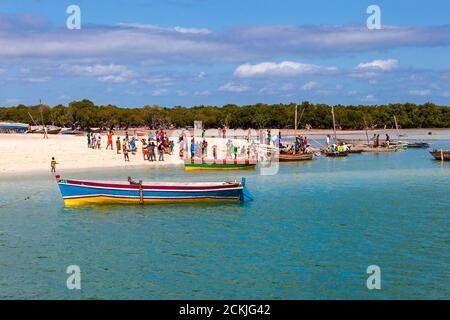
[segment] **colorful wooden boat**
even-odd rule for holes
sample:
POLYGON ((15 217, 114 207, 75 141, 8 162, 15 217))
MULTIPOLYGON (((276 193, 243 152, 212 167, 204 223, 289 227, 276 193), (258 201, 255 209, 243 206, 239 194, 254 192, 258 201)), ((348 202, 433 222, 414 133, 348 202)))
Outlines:
POLYGON ((325 155, 328 157, 344 157, 348 156, 349 152, 348 151, 338 152, 340 151, 332 152, 327 151, 326 153, 325 151, 325 155))
POLYGON ((215 201, 243 201, 252 199, 245 187, 245 178, 240 182, 186 183, 156 182, 142 183, 142 181, 136 182, 128 178, 128 182, 102 182, 66 179, 62 179, 58 176, 56 176, 59 188, 66 206, 78 206, 94 204, 134 204, 161 203, 185 203, 215 201))
POLYGON ((252 160, 218 160, 193 159, 185 161, 185 170, 242 170, 255 169, 256 165, 256 161, 252 160))
POLYGON ((442 150, 444 149, 439 150, 435 149, 435 150, 430 151, 430 153, 436 160, 445 161, 450 161, 450 150, 442 150))
POLYGON ((279 162, 287 162, 306 161, 311 160, 313 159, 313 155, 312 153, 308 153, 290 154, 280 153, 279 156, 279 162))

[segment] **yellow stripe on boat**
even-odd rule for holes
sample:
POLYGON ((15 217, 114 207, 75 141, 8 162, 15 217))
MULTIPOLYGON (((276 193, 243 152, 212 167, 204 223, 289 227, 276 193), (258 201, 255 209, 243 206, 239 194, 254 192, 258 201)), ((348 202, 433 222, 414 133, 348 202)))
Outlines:
MULTIPOLYGON (((64 206, 80 206, 96 204, 140 204, 140 198, 123 198, 100 196, 94 197, 72 198, 64 199, 64 206)), ((162 204, 187 203, 216 202, 235 202, 240 199, 234 198, 223 198, 205 197, 203 198, 182 198, 178 199, 174 198, 162 199, 154 198, 148 199, 144 199, 144 204, 162 204)))

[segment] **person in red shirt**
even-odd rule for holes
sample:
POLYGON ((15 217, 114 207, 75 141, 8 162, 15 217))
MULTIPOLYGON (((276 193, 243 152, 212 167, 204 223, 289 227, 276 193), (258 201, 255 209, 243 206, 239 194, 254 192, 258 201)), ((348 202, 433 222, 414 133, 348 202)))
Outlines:
POLYGON ((113 150, 113 136, 111 131, 109 131, 109 133, 107 135, 107 145, 106 149, 108 149, 108 147, 112 148, 110 149, 113 150))

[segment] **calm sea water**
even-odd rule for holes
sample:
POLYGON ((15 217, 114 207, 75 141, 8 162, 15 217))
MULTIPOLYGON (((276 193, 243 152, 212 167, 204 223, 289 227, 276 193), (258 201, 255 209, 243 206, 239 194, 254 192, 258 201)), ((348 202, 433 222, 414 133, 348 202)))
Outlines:
MULTIPOLYGON (((108 206, 84 208, 64 208, 58 189, 51 175, 0 178, 0 298, 77 299, 240 299, 244 298, 293 299, 343 299, 347 298, 380 299, 450 298, 450 164, 432 160, 426 149, 412 149, 395 153, 353 155, 344 159, 318 158, 309 163, 282 164, 276 176, 262 176, 255 172, 185 172, 179 167, 160 169, 142 168, 65 173, 66 177, 96 179, 124 179, 128 175, 146 180, 212 181, 247 178, 249 190, 257 200, 243 204, 125 206, 108 206), (81 290, 68 290, 66 286, 66 267, 75 264, 81 267, 81 290), (368 265, 378 265, 381 269, 382 289, 370 291, 366 287, 368 265)), ((450 148, 450 140, 441 140, 434 146, 450 148)))

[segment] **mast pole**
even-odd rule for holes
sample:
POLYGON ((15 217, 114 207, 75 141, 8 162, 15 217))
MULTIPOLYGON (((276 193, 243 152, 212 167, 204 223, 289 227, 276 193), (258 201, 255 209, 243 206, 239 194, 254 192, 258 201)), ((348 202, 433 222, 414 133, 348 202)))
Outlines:
POLYGON ((297 110, 298 106, 299 105, 295 104, 295 128, 294 135, 296 138, 297 134, 297 110))
POLYGON ((396 127, 397 135, 397 140, 399 140, 400 135, 397 121, 396 117, 394 114, 394 119, 396 127))
POLYGON ((337 135, 336 131, 335 118, 334 107, 332 104, 332 112, 333 122, 333 126, 334 134, 335 142, 337 145, 337 135))

